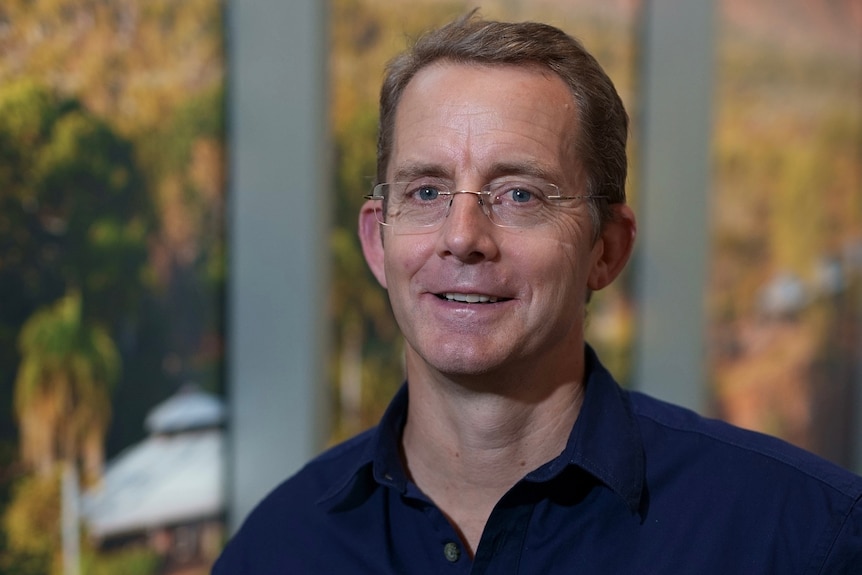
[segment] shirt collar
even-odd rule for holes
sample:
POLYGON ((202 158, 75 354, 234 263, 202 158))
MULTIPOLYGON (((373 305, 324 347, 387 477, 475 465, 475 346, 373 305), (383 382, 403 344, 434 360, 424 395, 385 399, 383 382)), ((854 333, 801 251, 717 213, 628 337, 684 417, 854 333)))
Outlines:
MULTIPOLYGON (((552 480, 571 465, 586 471, 622 498, 633 513, 639 511, 643 490, 645 465, 642 443, 637 423, 627 396, 600 362, 591 347, 586 345, 585 388, 584 401, 563 453, 526 476, 525 481, 539 483, 552 480)), ((379 485, 406 492, 407 478, 400 457, 400 440, 407 414, 408 390, 405 383, 397 392, 378 425, 370 435, 361 456, 346 470, 342 480, 335 482, 319 501, 335 510, 358 505, 379 485)))
POLYGON ((359 504, 366 499, 377 485, 389 487, 404 493, 407 487, 407 478, 400 456, 400 441, 407 414, 408 396, 407 384, 405 382, 396 393, 383 415, 379 424, 370 432, 360 456, 350 465, 346 467, 342 476, 323 495, 317 502, 328 506, 334 511, 349 508, 359 504))
POLYGON ((532 482, 550 481, 571 464, 589 473, 623 499, 633 513, 638 512, 642 500, 645 472, 645 464, 642 440, 636 418, 633 413, 627 393, 619 387, 613 377, 601 363, 592 348, 588 344, 585 348, 585 390, 583 403, 565 449, 561 455, 527 475, 525 479, 532 482))

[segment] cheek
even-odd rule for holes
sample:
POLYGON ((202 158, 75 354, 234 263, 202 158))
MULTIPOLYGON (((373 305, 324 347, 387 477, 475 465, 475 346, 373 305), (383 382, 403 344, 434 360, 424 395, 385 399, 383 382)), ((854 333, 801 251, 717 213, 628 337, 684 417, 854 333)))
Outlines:
POLYGON ((592 253, 594 247, 591 237, 590 227, 585 218, 561 218, 543 229, 541 236, 543 240, 543 252, 542 256, 553 257, 562 273, 562 267, 569 271, 587 273, 584 269, 592 260, 592 253))
POLYGON ((523 262, 525 274, 529 271, 531 277, 544 280, 534 284, 532 289, 542 291, 550 290, 543 299, 553 301, 555 306, 564 306, 572 302, 579 302, 586 297, 587 282, 594 259, 593 254, 594 249, 589 234, 589 226, 578 221, 564 220, 547 229, 542 235, 537 249, 525 250, 519 261, 523 262))
MULTIPOLYGON (((522 240, 515 238, 507 238, 500 251, 504 254, 503 259, 507 260, 507 265, 503 266, 504 273, 511 274, 512 285, 519 285, 521 289, 534 294, 542 294, 537 301, 555 300, 575 284, 573 272, 577 269, 577 260, 574 245, 560 241, 556 234, 549 234, 522 240)), ((533 298, 525 293, 521 295, 533 298)))
POLYGON ((386 240, 386 248, 384 260, 385 271, 390 290, 397 287, 393 282, 411 277, 422 267, 433 247, 433 243, 426 241, 406 241, 402 238, 390 235, 386 240))
POLYGON ((587 206, 582 205, 574 209, 564 212, 549 225, 549 229, 552 229, 554 236, 558 238, 561 243, 571 244, 580 248, 590 248, 592 243, 592 225, 587 206))

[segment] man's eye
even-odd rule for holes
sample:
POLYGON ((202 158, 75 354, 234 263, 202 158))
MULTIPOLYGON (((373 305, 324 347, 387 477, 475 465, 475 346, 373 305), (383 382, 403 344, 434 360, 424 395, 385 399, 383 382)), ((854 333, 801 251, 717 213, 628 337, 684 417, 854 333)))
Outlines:
POLYGON ((528 202, 533 199, 533 193, 529 190, 522 188, 512 188, 507 194, 511 196, 511 200, 516 203, 524 203, 528 202))
POLYGON ((515 205, 535 204, 541 198, 541 194, 534 189, 533 187, 521 184, 516 184, 512 185, 505 185, 500 187, 496 195, 496 203, 515 205))
POLYGON ((421 186, 414 189, 410 195, 418 200, 425 201, 432 201, 438 198, 440 192, 437 188, 430 186, 421 186))

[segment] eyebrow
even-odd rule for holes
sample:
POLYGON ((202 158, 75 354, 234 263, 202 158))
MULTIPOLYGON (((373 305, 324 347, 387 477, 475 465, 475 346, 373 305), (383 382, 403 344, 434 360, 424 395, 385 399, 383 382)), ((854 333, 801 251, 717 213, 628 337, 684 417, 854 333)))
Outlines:
POLYGON ((404 181, 411 181, 418 177, 430 177, 451 179, 448 171, 438 164, 418 162, 410 162, 399 167, 393 176, 393 181, 401 182, 404 181))
POLYGON ((495 163, 489 172, 490 180, 505 176, 510 176, 515 175, 522 176, 526 176, 551 182, 553 178, 550 170, 535 161, 527 161, 521 162, 503 162, 495 163))
MULTIPOLYGON (((512 162, 495 162, 486 173, 488 182, 505 176, 526 176, 550 182, 553 180, 552 172, 540 164, 534 161, 516 161, 512 162)), ((394 181, 411 181, 418 177, 431 177, 452 180, 451 172, 439 164, 420 162, 409 162, 399 167, 394 174, 394 181)))

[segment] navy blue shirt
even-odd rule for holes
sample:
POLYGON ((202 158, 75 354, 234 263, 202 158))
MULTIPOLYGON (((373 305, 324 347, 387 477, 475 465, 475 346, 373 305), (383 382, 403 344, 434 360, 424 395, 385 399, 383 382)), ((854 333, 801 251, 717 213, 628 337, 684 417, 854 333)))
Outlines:
POLYGON ((565 573, 610 574, 862 574, 862 478, 776 439, 729 426, 638 393, 622 390, 588 348, 584 403, 563 454, 527 475, 496 504, 472 560, 456 533, 437 507, 407 478, 399 456, 400 435, 405 422, 408 397, 406 386, 399 391, 378 426, 320 455, 261 502, 223 552, 212 573, 219 575, 352 574, 550 574, 565 573))

